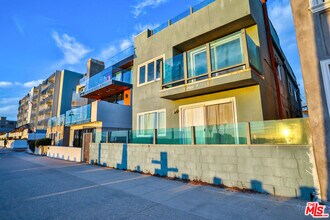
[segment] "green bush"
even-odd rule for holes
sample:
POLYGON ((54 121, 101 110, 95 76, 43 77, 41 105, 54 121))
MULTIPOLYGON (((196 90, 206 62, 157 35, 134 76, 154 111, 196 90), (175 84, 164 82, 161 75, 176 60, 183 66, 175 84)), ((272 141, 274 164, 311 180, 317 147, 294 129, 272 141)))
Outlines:
POLYGON ((35 148, 41 146, 46 146, 51 145, 51 139, 47 138, 42 138, 44 139, 30 140, 28 142, 29 148, 33 153, 35 152, 35 148))
POLYGON ((35 142, 37 141, 31 140, 28 141, 29 148, 34 154, 35 151, 35 142))
POLYGON ((51 139, 47 138, 42 138, 44 139, 39 139, 34 142, 36 142, 35 145, 36 147, 43 146, 47 146, 51 145, 51 139))

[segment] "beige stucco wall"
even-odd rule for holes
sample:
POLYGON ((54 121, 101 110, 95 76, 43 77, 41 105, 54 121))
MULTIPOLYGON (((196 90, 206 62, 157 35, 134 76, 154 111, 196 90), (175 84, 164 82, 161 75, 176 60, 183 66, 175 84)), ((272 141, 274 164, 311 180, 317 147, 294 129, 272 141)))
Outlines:
POLYGON ((330 15, 330 10, 325 11, 313 14, 309 9, 309 1, 303 0, 292 0, 291 3, 299 51, 306 95, 311 128, 314 147, 314 151, 317 168, 321 186, 322 199, 325 200, 330 199, 329 175, 330 141, 330 118, 326 105, 326 101, 320 65, 320 60, 326 59, 330 59, 330 51, 326 51, 326 44, 330 44, 329 38, 324 38, 324 35, 323 31, 329 33, 330 27, 330 23, 324 23, 322 29, 321 26, 320 18, 330 15))
POLYGON ((81 162, 81 148, 67 147, 62 147, 48 146, 47 153, 47 157, 48 157, 65 160, 79 162, 81 162))
POLYGON ((105 166, 165 176, 201 181, 213 184, 222 184, 229 187, 237 187, 243 189, 253 189, 260 192, 289 197, 301 197, 309 201, 312 191, 318 188, 318 182, 315 174, 315 166, 312 148, 309 146, 287 146, 227 145, 160 145, 122 144, 92 144, 90 150, 90 163, 97 163, 105 166))

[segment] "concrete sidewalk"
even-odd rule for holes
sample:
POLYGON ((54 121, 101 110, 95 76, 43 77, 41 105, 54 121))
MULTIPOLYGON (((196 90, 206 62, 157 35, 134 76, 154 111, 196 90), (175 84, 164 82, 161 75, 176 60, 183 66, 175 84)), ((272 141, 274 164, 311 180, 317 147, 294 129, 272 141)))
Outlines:
POLYGON ((300 219, 304 218, 305 201, 276 197, 260 194, 251 194, 231 191, 210 186, 198 186, 187 183, 134 173, 83 164, 68 162, 39 156, 35 156, 20 152, 14 152, 6 150, 0 150, 0 181, 2 186, 0 193, 0 219, 103 219, 236 219, 240 218, 249 219, 300 219))

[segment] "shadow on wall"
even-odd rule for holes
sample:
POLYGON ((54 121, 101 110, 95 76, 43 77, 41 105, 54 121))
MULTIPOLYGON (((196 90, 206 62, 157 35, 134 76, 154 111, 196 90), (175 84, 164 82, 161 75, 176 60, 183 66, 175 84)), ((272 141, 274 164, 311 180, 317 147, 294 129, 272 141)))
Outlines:
MULTIPOLYGON (((98 158, 96 162, 98 165, 103 166, 107 166, 107 163, 105 163, 101 164, 101 147, 102 149, 101 143, 99 143, 98 148, 98 158)), ((94 164, 94 160, 91 160, 91 163, 94 164)))
MULTIPOLYGON (((117 169, 124 170, 128 169, 127 168, 128 158, 128 153, 127 144, 123 144, 122 153, 122 159, 121 164, 117 164, 117 169)), ((139 165, 138 167, 140 167, 139 165)))
POLYGON ((161 152, 160 155, 160 161, 154 160, 152 160, 152 163, 155 164, 160 164, 160 169, 155 169, 155 175, 164 176, 168 176, 168 172, 178 172, 178 169, 176 168, 169 168, 168 165, 168 157, 167 152, 161 152))

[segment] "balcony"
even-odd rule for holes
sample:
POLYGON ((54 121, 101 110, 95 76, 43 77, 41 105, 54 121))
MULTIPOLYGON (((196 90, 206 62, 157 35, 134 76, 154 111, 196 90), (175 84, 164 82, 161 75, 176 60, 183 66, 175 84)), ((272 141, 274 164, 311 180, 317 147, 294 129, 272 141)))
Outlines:
POLYGON ((77 108, 67 111, 66 113, 65 126, 78 125, 83 124, 91 122, 102 122, 102 127, 121 128, 125 128, 123 129, 131 128, 132 118, 132 110, 131 106, 128 106, 101 101, 94 101, 93 103, 77 108))
POLYGON ((110 63, 108 64, 111 66, 115 65, 117 66, 121 66, 121 64, 125 64, 129 62, 132 62, 134 58, 135 51, 134 46, 131 46, 117 54, 109 59, 110 63))
POLYGON ((71 126, 71 125, 87 123, 91 121, 91 105, 89 104, 78 108, 77 108, 67 111, 65 117, 65 125, 67 126, 71 126))
POLYGON ((202 1, 198 4, 194 6, 190 7, 191 8, 187 10, 178 15, 164 23, 157 27, 151 31, 151 34, 154 35, 158 33, 169 26, 174 24, 188 16, 196 12, 212 3, 216 1, 217 0, 205 0, 203 1, 202 1))
POLYGON ((51 128, 59 126, 63 126, 65 123, 65 115, 61 115, 58 117, 53 117, 48 119, 48 127, 52 127, 51 128))
POLYGON ((86 80, 86 85, 85 90, 81 93, 81 97, 86 98, 90 98, 98 100, 114 95, 119 94, 123 92, 132 88, 131 79, 132 72, 124 70, 111 66, 94 76, 86 80), (119 73, 114 77, 114 73, 119 73))
POLYGON ((165 61, 164 70, 162 77, 162 89, 160 93, 162 98, 173 100, 222 91, 258 84, 262 78, 262 69, 259 48, 253 40, 246 34, 245 29, 241 31, 221 38, 186 52, 177 55, 165 61))

